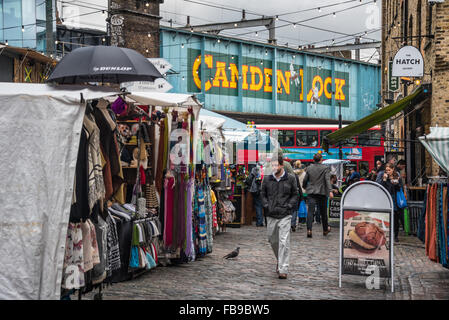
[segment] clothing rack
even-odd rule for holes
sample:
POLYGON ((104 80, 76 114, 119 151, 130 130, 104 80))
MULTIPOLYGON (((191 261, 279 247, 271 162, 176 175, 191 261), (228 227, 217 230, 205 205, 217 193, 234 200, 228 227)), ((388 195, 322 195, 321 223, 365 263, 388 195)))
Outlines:
POLYGON ((143 222, 147 220, 153 221, 156 220, 157 216, 155 216, 153 217, 143 218, 135 220, 132 220, 132 222, 136 223, 143 222))

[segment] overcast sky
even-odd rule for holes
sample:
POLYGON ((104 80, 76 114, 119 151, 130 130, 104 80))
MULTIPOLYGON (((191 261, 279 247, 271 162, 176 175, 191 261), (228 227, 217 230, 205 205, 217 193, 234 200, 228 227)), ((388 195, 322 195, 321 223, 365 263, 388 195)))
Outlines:
MULTIPOLYGON (((160 24, 168 26, 171 18, 173 27, 180 27, 186 25, 188 15, 192 25, 237 21, 242 18, 242 9, 246 9, 246 19, 254 19, 263 16, 279 16, 279 21, 276 22, 276 37, 278 45, 289 45, 292 49, 313 43, 316 47, 332 45, 332 40, 337 44, 354 43, 354 35, 362 35, 362 42, 380 41, 381 31, 380 15, 381 11, 381 0, 376 1, 370 0, 165 0, 160 7, 160 13, 163 18, 160 24), (317 8, 321 6, 321 13, 317 8), (294 27, 294 22, 299 23, 294 27)), ((101 13, 102 8, 107 10, 107 0, 57 0, 58 9, 66 24, 104 30, 106 29, 105 16, 101 13)), ((266 42, 268 38, 268 31, 262 26, 249 29, 237 29, 222 31, 222 35, 237 37, 244 39, 266 42), (254 36, 257 30, 258 36, 254 36)), ((361 51, 361 58, 366 61, 371 58, 370 62, 377 63, 378 55, 374 50, 369 49, 361 51)))
MULTIPOLYGON (((259 18, 263 15, 268 16, 274 16, 278 15, 280 20, 276 22, 276 37, 279 46, 287 43, 291 48, 311 44, 318 46, 325 46, 332 45, 332 40, 337 44, 354 43, 354 38, 354 34, 362 35, 362 42, 379 41, 381 36, 381 23, 380 19, 381 9, 381 1, 363 0, 243 0, 165 0, 160 8, 163 19, 161 25, 169 25, 168 20, 173 19, 173 27, 179 27, 187 24, 187 16, 190 16, 190 24, 195 25, 224 22, 237 21, 242 18, 241 10, 246 9, 246 19, 254 19, 259 18), (298 23, 295 28, 293 25, 294 21, 298 23), (322 7, 320 13, 317 7, 322 7)), ((266 42, 268 38, 268 32, 263 26, 249 29, 237 29, 222 31, 221 35, 229 35, 246 39, 262 41, 266 42), (255 36, 257 30, 258 36, 255 36)), ((375 50, 363 50, 360 56, 366 60, 372 57, 370 62, 377 63, 378 54, 372 56, 375 50)))

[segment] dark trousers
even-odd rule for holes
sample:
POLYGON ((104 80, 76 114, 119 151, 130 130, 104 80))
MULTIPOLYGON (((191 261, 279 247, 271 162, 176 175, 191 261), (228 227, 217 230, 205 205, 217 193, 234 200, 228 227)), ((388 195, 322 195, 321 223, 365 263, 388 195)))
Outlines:
POLYGON ((256 212, 256 225, 259 226, 263 226, 263 221, 264 221, 262 200, 260 195, 254 195, 253 193, 253 202, 256 212))
POLYGON ((327 197, 324 195, 308 195, 307 204, 308 208, 307 217, 307 230, 312 230, 313 219, 315 214, 316 207, 318 207, 319 212, 321 216, 321 221, 323 229, 323 231, 327 231, 328 229, 327 205, 327 197))
POLYGON ((399 228, 400 222, 405 229, 404 218, 404 209, 398 209, 394 211, 394 237, 397 238, 399 234, 399 228))

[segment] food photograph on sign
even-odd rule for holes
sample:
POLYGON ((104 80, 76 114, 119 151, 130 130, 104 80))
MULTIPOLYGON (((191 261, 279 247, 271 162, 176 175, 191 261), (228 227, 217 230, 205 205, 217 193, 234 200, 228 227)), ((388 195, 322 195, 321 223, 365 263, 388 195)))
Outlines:
POLYGON ((363 212, 346 210, 344 213, 343 230, 343 255, 342 274, 365 275, 372 275, 372 266, 367 270, 369 266, 373 265, 378 267, 380 277, 385 278, 390 277, 391 256, 390 255, 390 214, 378 212, 363 212))

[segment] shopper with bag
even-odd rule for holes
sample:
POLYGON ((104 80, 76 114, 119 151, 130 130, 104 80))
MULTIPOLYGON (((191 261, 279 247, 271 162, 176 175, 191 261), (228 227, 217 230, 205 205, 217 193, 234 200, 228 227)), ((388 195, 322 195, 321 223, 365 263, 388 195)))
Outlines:
POLYGON ((307 215, 307 209, 304 196, 304 190, 302 189, 302 185, 305 175, 305 171, 302 164, 300 160, 297 160, 294 164, 294 174, 296 175, 298 188, 298 206, 296 214, 294 214, 294 220, 292 216, 292 231, 296 231, 296 218, 298 218, 299 223, 305 223, 307 215))
POLYGON ((401 221, 404 226, 404 221, 403 210, 407 205, 403 191, 403 185, 402 180, 399 175, 397 171, 395 171, 395 166, 391 163, 386 163, 385 170, 382 176, 381 184, 390 194, 392 198, 394 205, 394 241, 397 242, 399 241, 398 237, 399 233, 399 222, 401 221))

